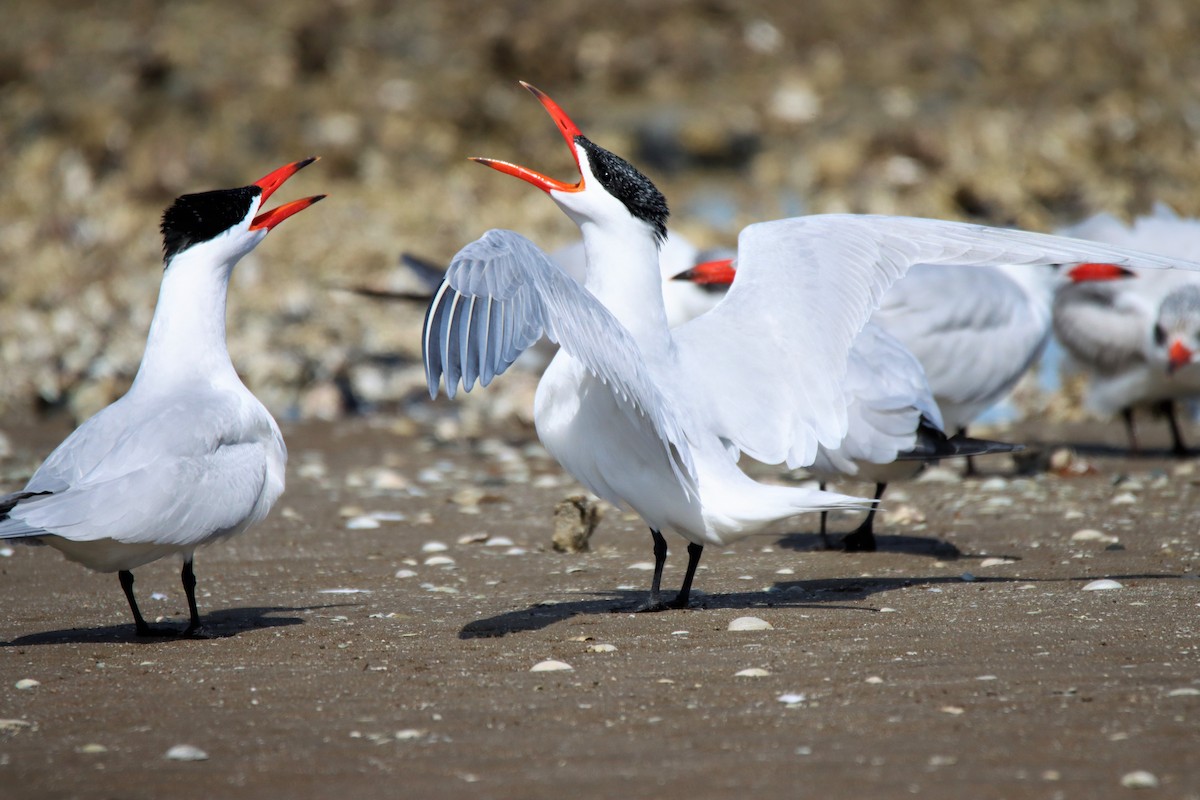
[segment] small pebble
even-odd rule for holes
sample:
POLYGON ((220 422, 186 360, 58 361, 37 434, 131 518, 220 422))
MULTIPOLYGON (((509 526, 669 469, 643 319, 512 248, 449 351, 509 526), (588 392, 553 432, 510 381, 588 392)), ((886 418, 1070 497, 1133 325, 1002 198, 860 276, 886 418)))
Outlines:
POLYGON ((865 679, 865 683, 877 685, 884 683, 884 679, 879 676, 871 676, 865 679))
POLYGON ((785 567, 777 570, 775 574, 784 575, 790 575, 795 574, 795 570, 793 568, 785 567))
POLYGON ((768 677, 771 673, 763 668, 746 668, 735 673, 735 677, 768 677))
POLYGON ((395 732, 394 737, 397 741, 410 741, 422 738, 427 735, 427 731, 421 729, 412 728, 408 729, 403 729, 395 732))
POLYGON ((564 662, 556 660, 544 660, 534 665, 529 671, 533 672, 566 671, 573 670, 572 666, 564 662))
POLYGON ((589 645, 586 649, 588 652, 599 653, 615 652, 617 649, 615 645, 601 643, 599 644, 595 644, 589 645))
POLYGON ((77 752, 84 754, 100 754, 108 752, 108 748, 101 744, 97 743, 89 743, 77 748, 77 752))
POLYGON ((746 631, 767 630, 774 628, 768 621, 755 617, 740 617, 731 621, 728 626, 728 630, 733 631, 746 631))
POLYGON ((655 566, 653 562, 636 562, 628 566, 628 569, 646 571, 652 571, 655 566))
POLYGON ((2 546, 0 549, 0 557, 7 558, 11 557, 15 554, 15 550, 13 548, 6 546, 2 546))
POLYGON ((485 541, 484 545, 488 547, 512 547, 514 544, 513 540, 506 536, 492 536, 485 541))
POLYGON ((1122 584, 1114 580, 1108 579, 1098 579, 1090 582, 1081 588, 1084 591, 1093 591, 1114 590, 1124 588, 1122 584))
POLYGON ((1137 495, 1131 492, 1124 492, 1115 496, 1111 499, 1110 504, 1115 505, 1126 505, 1137 504, 1139 501, 1137 495))
POLYGON ((192 745, 183 744, 172 746, 166 753, 165 756, 168 760, 183 761, 200 761, 207 760, 209 756, 206 752, 192 745))
POLYGON ((1002 491, 1008 487, 1008 481, 1002 477, 997 476, 986 479, 982 482, 979 487, 982 491, 1002 491))
POLYGON ((944 467, 934 467, 924 470, 915 481, 922 483, 959 483, 963 480, 958 473, 944 467))
POLYGON ((802 703, 806 701, 806 695, 802 693, 785 693, 776 697, 777 701, 785 703, 789 705, 794 705, 802 703))
POLYGON ((430 566, 445 566, 455 564, 455 560, 451 557, 442 555, 435 555, 429 557, 424 560, 424 564, 430 566))
POLYGON ((332 589, 318 590, 319 594, 341 595, 364 594, 372 593, 371 591, 362 589, 352 588, 336 588, 332 589))
POLYGON ((978 579, 972 573, 968 572, 961 573, 960 579, 965 582, 974 582, 978 579))
POLYGON ((1185 687, 1183 688, 1175 689, 1167 693, 1167 697, 1194 696, 1200 695, 1200 689, 1192 687, 1185 687))
POLYGON ((346 528, 350 530, 363 530, 376 529, 381 527, 381 522, 371 516, 363 515, 350 518, 346 523, 346 528))
POLYGON ((1005 565, 1015 563, 1013 559, 998 557, 990 557, 982 560, 979 567, 984 568, 1005 565))
POLYGON ((35 688, 40 685, 40 682, 34 679, 28 678, 17 680, 14 687, 20 690, 26 690, 35 688))
POLYGON ((395 573, 395 577, 401 579, 414 577, 418 574, 416 571, 409 569, 400 569, 395 573))
POLYGON ((457 543, 461 545, 483 543, 488 541, 488 534, 485 532, 476 532, 478 533, 466 534, 458 537, 457 543))
POLYGON ((1133 789, 1152 789, 1159 787, 1159 782, 1157 778, 1154 774, 1144 770, 1139 770, 1125 774, 1121 780, 1121 785, 1126 788, 1133 789))
POLYGON ((1074 542, 1085 542, 1089 541, 1106 542, 1116 542, 1117 538, 1094 529, 1082 529, 1075 532, 1071 535, 1070 540, 1074 542))
POLYGON ((445 543, 438 541, 429 541, 422 545, 421 550, 422 552, 429 553, 444 552, 449 549, 445 543))
POLYGON ((962 707, 954 706, 944 706, 940 708, 941 712, 955 716, 961 715, 966 712, 962 707))

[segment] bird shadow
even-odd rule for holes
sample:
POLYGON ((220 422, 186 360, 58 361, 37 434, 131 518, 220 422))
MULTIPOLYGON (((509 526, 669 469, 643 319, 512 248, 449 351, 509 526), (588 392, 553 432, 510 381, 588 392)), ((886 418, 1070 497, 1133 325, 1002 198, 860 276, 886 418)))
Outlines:
MULTIPOLYGON (((908 555, 928 556, 942 560, 951 560, 967 557, 953 544, 944 540, 935 538, 895 534, 881 534, 877 532, 875 536, 877 551, 901 553, 908 555)), ((836 546, 846 532, 829 532, 828 537, 834 547, 827 548, 818 533, 798 532, 783 534, 775 543, 782 548, 797 551, 841 552, 841 548, 836 546)))
MULTIPOLYGON (((958 584, 966 582, 962 576, 915 576, 880 578, 842 578, 779 582, 765 591, 710 594, 693 591, 690 610, 705 610, 771 608, 801 608, 878 613, 880 609, 840 604, 864 600, 874 595, 919 586, 934 588, 941 584, 958 584)), ((493 638, 539 630, 578 616, 617 613, 633 613, 637 605, 646 599, 646 591, 614 590, 591 594, 589 599, 549 603, 543 602, 468 623, 460 629, 459 639, 493 638)), ((980 584, 997 584, 1064 583, 1093 581, 1095 576, 1063 578, 993 577, 972 577, 969 582, 980 584)), ((1110 575, 1114 579, 1182 579, 1183 575, 1168 573, 1110 575)))
MULTIPOLYGON (((202 621, 207 640, 231 638, 249 630, 266 629, 304 624, 303 618, 286 614, 341 606, 342 604, 296 607, 278 606, 234 608, 216 610, 203 616, 202 621)), ((77 643, 112 643, 116 642, 150 644, 176 641, 182 638, 183 626, 174 628, 160 624, 152 626, 157 630, 162 630, 164 635, 147 637, 137 635, 133 623, 129 623, 91 628, 70 628, 29 634, 7 641, 0 641, 0 648, 77 643)))

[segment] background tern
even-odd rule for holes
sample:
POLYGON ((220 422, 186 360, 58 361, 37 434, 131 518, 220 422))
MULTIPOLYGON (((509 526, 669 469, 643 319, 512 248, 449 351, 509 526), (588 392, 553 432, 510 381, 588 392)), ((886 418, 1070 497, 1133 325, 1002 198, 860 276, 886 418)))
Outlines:
POLYGON ((492 230, 457 253, 425 317, 423 347, 429 390, 435 397, 443 374, 449 395, 492 380, 544 334, 562 347, 540 381, 535 401, 535 427, 546 449, 578 480, 599 496, 631 506, 650 526, 656 566, 647 609, 661 609, 660 582, 668 547, 660 531, 671 528, 688 541, 689 561, 680 592, 670 606, 685 607, 695 570, 705 544, 725 544, 801 512, 868 507, 871 501, 802 487, 773 486, 752 480, 738 466, 739 455, 798 468, 813 463, 819 446, 838 447, 848 431, 846 377, 851 344, 888 288, 915 263, 1042 264, 1102 261, 1163 268, 1178 265, 1170 260, 1058 237, 933 220, 859 215, 821 215, 754 224, 740 232, 737 254, 741 274, 724 299, 712 310, 673 330, 667 328, 657 250, 665 234, 666 202, 653 183, 624 160, 588 140, 549 97, 527 85, 551 115, 572 152, 581 179, 572 185, 504 161, 476 160, 543 189, 580 228, 588 263, 584 285, 569 277, 529 240, 511 231, 492 230))
MULTIPOLYGON (((1134 415, 1137 408, 1160 412, 1168 420, 1174 454, 1188 454, 1176 416, 1176 401, 1200 395, 1200 284, 1200 276, 1187 271, 1136 272, 1133 280, 1112 280, 1130 275, 1128 271, 1097 266, 1072 273, 1073 280, 1060 288, 1054 299, 1054 331, 1072 361, 1089 376, 1087 403, 1094 410, 1106 414, 1122 414, 1132 450, 1138 449, 1134 415)), ((1130 226, 1107 214, 1098 215, 1070 229, 1072 235, 1188 260, 1200 257, 1200 220, 1182 218, 1161 204, 1153 214, 1136 219, 1130 226)))
POLYGON ((24 539, 53 546, 70 559, 99 572, 117 572, 140 636, 159 634, 145 622, 135 598, 133 568, 175 553, 183 556, 182 579, 191 616, 184 636, 204 636, 195 598, 194 552, 197 547, 238 533, 264 518, 284 489, 285 445, 275 420, 240 380, 230 360, 225 340, 225 312, 228 284, 233 267, 278 224, 321 199, 323 195, 296 200, 260 214, 262 205, 288 178, 316 159, 310 158, 279 168, 249 186, 180 196, 163 214, 164 270, 158 300, 140 367, 128 393, 83 423, 47 457, 23 490, 0 498, 0 539, 24 539))

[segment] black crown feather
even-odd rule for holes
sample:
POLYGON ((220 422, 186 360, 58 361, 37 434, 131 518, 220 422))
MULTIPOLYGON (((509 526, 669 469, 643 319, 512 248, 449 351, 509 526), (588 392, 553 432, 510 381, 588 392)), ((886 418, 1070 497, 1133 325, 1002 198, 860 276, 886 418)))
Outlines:
POLYGON ((597 145, 581 135, 576 137, 576 141, 586 151, 592 171, 607 191, 623 203, 633 216, 646 222, 652 227, 656 239, 661 246, 667 236, 666 221, 670 213, 665 198, 650 180, 627 161, 597 145))
POLYGON ((216 190, 179 196, 163 214, 161 225, 163 240, 164 263, 192 245, 209 241, 244 219, 251 207, 252 202, 261 194, 261 189, 254 185, 233 189, 216 190))

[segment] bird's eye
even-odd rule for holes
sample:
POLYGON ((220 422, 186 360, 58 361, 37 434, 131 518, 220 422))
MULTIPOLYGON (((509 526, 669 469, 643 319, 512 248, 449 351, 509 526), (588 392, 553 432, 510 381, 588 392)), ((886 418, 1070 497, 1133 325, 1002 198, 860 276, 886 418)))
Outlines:
POLYGON ((1154 328, 1154 340, 1157 345, 1164 345, 1167 337, 1167 333, 1161 324, 1156 324, 1154 328))

